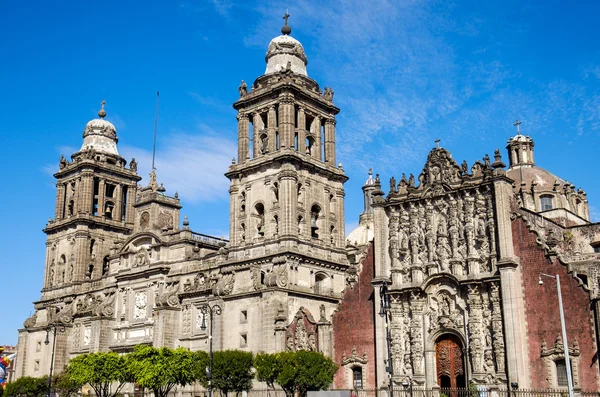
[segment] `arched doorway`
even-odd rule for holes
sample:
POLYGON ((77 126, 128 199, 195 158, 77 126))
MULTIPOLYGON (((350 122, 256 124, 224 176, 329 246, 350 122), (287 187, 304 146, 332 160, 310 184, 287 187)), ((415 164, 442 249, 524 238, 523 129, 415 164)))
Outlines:
POLYGON ((456 336, 452 335, 443 335, 438 340, 436 344, 436 361, 438 385, 442 388, 449 388, 453 389, 466 387, 465 370, 462 344, 456 336))

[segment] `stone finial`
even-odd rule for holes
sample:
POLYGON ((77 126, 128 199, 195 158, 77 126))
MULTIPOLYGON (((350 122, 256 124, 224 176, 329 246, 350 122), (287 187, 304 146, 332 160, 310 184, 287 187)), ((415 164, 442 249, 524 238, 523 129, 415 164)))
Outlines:
POLYGON ((495 149, 494 154, 494 160, 495 160, 492 166, 495 169, 499 168, 503 168, 506 166, 505 163, 502 162, 502 157, 499 149, 495 149))
POLYGON ((288 24, 288 20, 291 15, 286 10, 286 14, 282 17, 285 21, 285 23, 281 30, 281 31, 283 35, 287 35, 291 34, 291 28, 288 24))
POLYGON ((185 214, 183 224, 184 230, 189 230, 189 222, 187 214, 186 216, 185 214))
POLYGON ((105 100, 101 101, 101 108, 98 112, 98 116, 102 119, 104 119, 105 116, 106 118, 106 112, 104 107, 105 107, 105 100))

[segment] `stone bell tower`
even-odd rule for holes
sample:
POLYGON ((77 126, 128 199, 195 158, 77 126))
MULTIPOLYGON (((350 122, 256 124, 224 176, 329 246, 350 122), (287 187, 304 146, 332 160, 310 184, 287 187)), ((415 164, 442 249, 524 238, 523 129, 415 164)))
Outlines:
POLYGON ((113 124, 106 120, 106 112, 102 101, 102 107, 98 114, 99 118, 88 121, 83 134, 82 148, 71 156, 71 163, 62 156, 59 163, 59 171, 54 175, 57 180, 57 189, 55 217, 49 221, 44 231, 48 235, 46 272, 44 290, 54 297, 64 287, 77 283, 100 279, 107 274, 108 258, 113 241, 131 232, 134 218, 133 204, 135 200, 137 183, 141 179, 137 174, 137 165, 134 158, 126 169, 127 162, 118 154, 116 129, 113 124))
POLYGON ((233 106, 238 112, 238 158, 230 167, 226 175, 230 180, 230 230, 231 252, 237 258, 254 257, 282 250, 291 250, 339 262, 345 260, 344 195, 343 185, 347 178, 340 164, 336 164, 335 149, 335 117, 340 110, 333 104, 333 91, 326 87, 323 93, 316 82, 309 77, 306 70, 307 60, 302 44, 292 37, 287 18, 281 34, 270 42, 266 56, 267 67, 264 75, 257 78, 250 92, 244 80, 239 88, 240 98, 233 106))

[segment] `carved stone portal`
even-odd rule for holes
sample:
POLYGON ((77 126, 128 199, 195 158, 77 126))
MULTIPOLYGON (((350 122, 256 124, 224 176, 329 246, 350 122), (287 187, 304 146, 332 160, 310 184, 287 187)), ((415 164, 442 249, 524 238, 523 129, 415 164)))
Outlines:
POLYGON ((292 351, 304 350, 307 351, 318 351, 318 339, 317 324, 310 312, 306 308, 301 307, 290 324, 286 327, 286 346, 287 350, 292 351))

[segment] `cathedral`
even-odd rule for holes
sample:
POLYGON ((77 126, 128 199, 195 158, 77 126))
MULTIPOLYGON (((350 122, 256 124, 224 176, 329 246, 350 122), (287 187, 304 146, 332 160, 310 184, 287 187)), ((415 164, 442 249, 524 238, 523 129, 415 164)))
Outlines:
MULTIPOLYGON (((336 159, 336 114, 332 88, 323 88, 306 74, 307 57, 301 43, 292 37, 287 20, 281 34, 268 44, 265 73, 249 87, 242 81, 236 103, 238 153, 224 175, 230 180, 229 241, 190 230, 188 218, 180 219, 181 203, 177 195, 169 196, 153 169, 146 187, 141 185, 135 158, 128 162, 119 153, 116 127, 108 120, 103 102, 98 117, 85 125, 82 147, 68 159, 61 157, 56 174, 56 211, 43 230, 47 235, 44 285, 33 315, 19 329, 17 377, 47 375, 53 357, 55 371, 61 371, 76 354, 101 351, 129 352, 138 344, 208 350, 211 337, 215 350, 236 349, 257 352, 312 350, 324 353, 339 365, 333 389, 385 389, 389 387, 462 388, 473 385, 490 389, 567 389, 567 374, 571 371, 574 390, 599 390, 598 342, 600 326, 600 224, 591 223, 586 193, 535 164, 533 139, 519 132, 508 140, 505 157, 498 149, 471 164, 455 162, 450 152, 437 144, 428 155, 421 174, 389 179, 389 188, 370 172, 363 187, 364 207, 358 227, 346 236, 344 206, 346 174, 336 159), (565 308, 567 342, 562 339, 559 306, 565 308), (59 326, 54 345, 45 343, 48 329, 59 326), (562 302, 557 293, 558 276, 562 283, 562 302)), ((184 388, 181 395, 194 396, 192 388, 184 388)))

